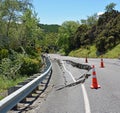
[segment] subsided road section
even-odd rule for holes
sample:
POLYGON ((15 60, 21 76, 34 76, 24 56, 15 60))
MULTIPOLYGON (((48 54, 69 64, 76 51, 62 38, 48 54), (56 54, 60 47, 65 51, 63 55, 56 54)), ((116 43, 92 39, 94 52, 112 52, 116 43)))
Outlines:
MULTIPOLYGON (((102 88, 96 89, 92 89, 90 88, 92 80, 92 76, 88 77, 85 81, 83 86, 81 83, 76 85, 75 86, 67 87, 60 89, 60 88, 72 83, 80 78, 80 77, 84 72, 84 70, 81 70, 75 67, 74 67, 65 61, 63 60, 69 60, 73 61, 77 63, 84 63, 86 59, 82 58, 79 58, 69 57, 57 55, 51 54, 53 55, 49 55, 52 60, 53 71, 51 79, 49 85, 47 92, 43 97, 43 101, 42 102, 40 97, 35 102, 35 103, 30 106, 34 108, 22 113, 89 113, 89 111, 92 113, 120 113, 120 84, 119 86, 120 80, 120 61, 116 59, 104 59, 104 62, 105 68, 100 68, 100 59, 88 59, 88 65, 95 65, 96 74, 98 82, 101 87, 102 88), (87 108, 85 104, 85 98, 87 98, 83 96, 87 95, 82 92, 86 91, 87 93, 88 102, 87 103, 89 107, 87 108), (86 112, 86 108, 91 110, 87 111, 86 112), (60 62, 57 61, 59 60, 60 62)), ((92 74, 92 70, 88 73, 92 74)))

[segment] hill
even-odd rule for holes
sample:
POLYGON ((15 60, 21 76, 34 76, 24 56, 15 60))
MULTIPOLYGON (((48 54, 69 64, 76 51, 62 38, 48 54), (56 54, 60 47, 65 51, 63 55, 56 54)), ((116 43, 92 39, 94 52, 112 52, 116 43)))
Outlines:
POLYGON ((89 26, 85 24, 80 25, 76 32, 74 36, 74 40, 73 45, 75 45, 74 48, 70 54, 71 55, 76 54, 78 54, 73 56, 85 56, 89 53, 91 57, 95 57, 99 56, 104 55, 107 57, 109 57, 110 54, 110 57, 117 57, 120 53, 120 12, 116 11, 117 10, 113 10, 109 12, 106 12, 102 15, 101 15, 97 21, 93 26, 89 26), (119 49, 118 51, 112 51, 116 48, 119 49), (92 52, 91 51, 92 48, 94 48, 92 52), (93 52, 94 50, 94 54, 93 52), (113 54, 115 55, 112 55, 113 54))
POLYGON ((55 24, 57 25, 53 24, 49 25, 45 24, 39 24, 38 26, 42 29, 43 29, 44 32, 51 33, 49 32, 57 33, 60 26, 60 25, 55 24))
MULTIPOLYGON (((69 56, 80 57, 89 57, 93 58, 102 57, 98 55, 98 57, 96 53, 96 49, 95 45, 91 45, 89 50, 84 48, 79 48, 81 49, 74 50, 69 53, 69 56)), ((119 44, 113 48, 105 53, 106 54, 102 54, 103 57, 106 58, 120 58, 120 44, 119 44)))

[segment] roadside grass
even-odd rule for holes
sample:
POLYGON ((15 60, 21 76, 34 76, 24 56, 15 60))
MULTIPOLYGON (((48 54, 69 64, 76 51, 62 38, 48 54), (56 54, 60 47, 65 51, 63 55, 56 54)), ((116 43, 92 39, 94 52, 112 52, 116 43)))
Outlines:
POLYGON ((18 84, 18 83, 23 81, 27 79, 27 76, 22 77, 18 77, 18 78, 14 80, 5 78, 4 79, 1 75, 0 78, 0 100, 4 98, 5 97, 4 92, 6 92, 9 88, 18 84))
MULTIPOLYGON (((82 48, 78 49, 70 52, 69 55, 69 56, 78 57, 87 57, 94 58, 101 57, 100 55, 99 57, 96 53, 96 49, 95 45, 93 45, 88 48, 90 49, 82 48)), ((120 44, 117 45, 117 46, 112 49, 108 51, 104 54, 103 53, 102 57, 107 58, 120 58, 120 44)))
POLYGON ((5 96, 0 96, 0 100, 2 100, 4 97, 5 96))
POLYGON ((104 56, 103 54, 103 57, 108 58, 120 58, 120 44, 118 45, 114 48, 113 49, 108 51, 104 56))
POLYGON ((93 45, 88 48, 90 49, 87 49, 83 47, 81 48, 70 52, 69 56, 78 57, 90 57, 94 58, 97 57, 96 52, 96 47, 93 45))

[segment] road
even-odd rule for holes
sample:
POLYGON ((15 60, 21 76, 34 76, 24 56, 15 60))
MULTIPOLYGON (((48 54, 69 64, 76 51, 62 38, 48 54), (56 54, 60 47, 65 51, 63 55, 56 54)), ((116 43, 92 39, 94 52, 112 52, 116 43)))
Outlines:
POLYGON ((51 60, 53 68, 53 71, 51 79, 49 85, 52 86, 52 87, 46 97, 46 99, 37 105, 38 106, 33 109, 26 112, 29 113, 78 113, 120 113, 120 84, 119 86, 120 80, 120 60, 116 59, 103 59, 105 68, 100 68, 100 62, 101 62, 99 58, 98 59, 88 58, 88 63, 85 63, 85 59, 83 58, 79 58, 63 56, 52 54, 49 55, 49 56, 51 60), (65 60, 69 60, 73 61, 77 63, 81 63, 89 65, 95 65, 95 68, 98 84, 102 87, 98 89, 91 89, 90 87, 92 83, 92 76, 89 76, 84 82, 71 87, 61 88, 71 83, 73 83, 77 81, 85 73, 91 74, 92 75, 93 70, 91 69, 89 72, 85 70, 80 69, 76 67, 74 67, 68 62, 65 60))

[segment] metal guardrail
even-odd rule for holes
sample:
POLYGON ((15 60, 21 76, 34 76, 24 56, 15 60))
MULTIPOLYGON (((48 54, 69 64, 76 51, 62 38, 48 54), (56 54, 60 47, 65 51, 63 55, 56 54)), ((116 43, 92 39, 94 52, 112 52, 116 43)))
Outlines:
POLYGON ((6 97, 0 101, 0 113, 5 113, 11 109, 15 106, 26 97, 41 83, 46 77, 47 76, 51 73, 52 69, 52 65, 48 58, 46 58, 46 63, 47 65, 45 69, 44 73, 40 74, 39 76, 28 83, 17 90, 6 97))

